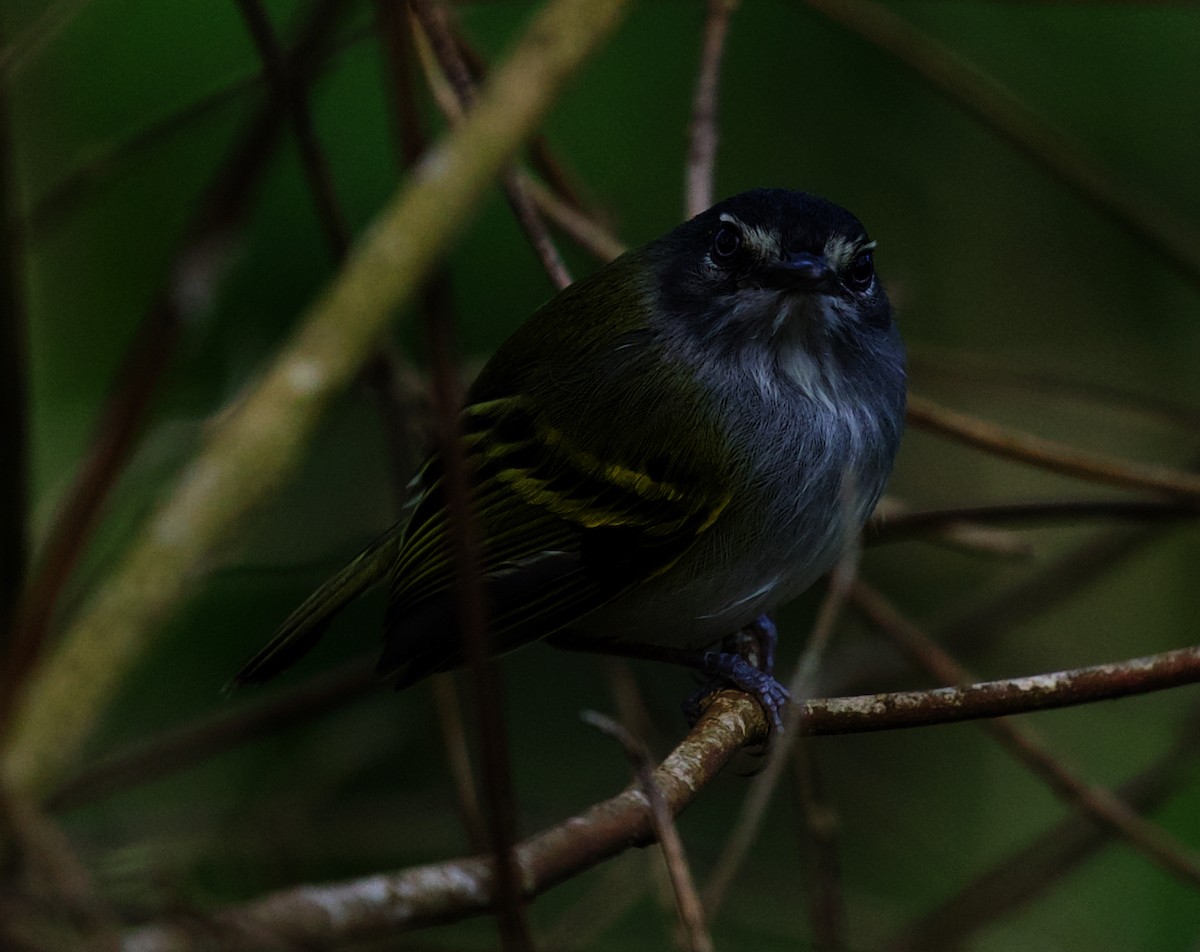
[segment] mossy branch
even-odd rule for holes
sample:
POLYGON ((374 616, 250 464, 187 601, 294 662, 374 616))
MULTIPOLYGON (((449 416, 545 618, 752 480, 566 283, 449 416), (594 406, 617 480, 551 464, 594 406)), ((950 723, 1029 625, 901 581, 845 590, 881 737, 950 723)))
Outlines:
POLYGON ((19 705, 0 765, 5 782, 40 797, 72 762, 129 670, 140 659, 164 623, 195 586, 197 573, 245 515, 271 492, 296 465, 325 407, 357 374, 396 308, 407 302, 462 228, 475 205, 518 147, 532 134, 565 82, 615 26, 626 0, 550 0, 482 91, 470 116, 430 153, 357 243, 341 272, 309 310, 271 365, 212 424, 199 452, 62 637, 58 650, 30 682, 19 705))

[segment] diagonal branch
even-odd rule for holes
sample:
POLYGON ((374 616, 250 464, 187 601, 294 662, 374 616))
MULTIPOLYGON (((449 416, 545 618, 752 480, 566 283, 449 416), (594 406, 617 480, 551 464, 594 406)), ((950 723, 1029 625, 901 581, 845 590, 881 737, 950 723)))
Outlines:
POLYGON ((1089 203, 1145 243, 1194 286, 1200 286, 1200 231, 1170 205, 1131 181, 1121 179, 1117 173, 1015 97, 997 81, 889 9, 872 0, 804 0, 809 7, 884 50, 977 117, 1089 203))
MULTIPOLYGON (((468 65, 464 59, 442 0, 410 0, 411 9, 443 74, 448 81, 456 96, 460 113, 471 109, 476 97, 475 85, 468 65)), ((505 196, 519 224, 555 287, 561 290, 571 283, 571 277, 516 166, 511 166, 503 172, 502 183, 505 196)))
MULTIPOLYGON (((1195 889, 1200 887, 1200 857, 1184 847, 1154 824, 1144 819, 1106 788, 1089 784, 1061 762, 1032 730, 1010 721, 994 720, 983 725, 1000 745, 1044 783, 1058 798, 1116 834, 1145 856, 1195 889)), ((880 594, 863 582, 855 585, 854 599, 859 608, 913 661, 944 682, 965 684, 973 679, 971 673, 963 668, 880 594)))
MULTIPOLYGON (((205 190, 161 286, 156 291, 114 378, 115 386, 101 410, 89 446, 59 504, 24 593, 13 638, 12 662, 4 673, 4 690, 0 692, 0 727, 5 726, 17 690, 38 659, 53 622, 58 600, 83 552, 112 489, 134 447, 185 326, 202 314, 228 263, 227 249, 231 233, 237 229, 264 173, 283 127, 283 112, 270 103, 252 119, 205 190)), ((345 0, 317 0, 291 57, 293 70, 310 70, 316 63, 345 0)))
POLYGON ((547 111, 559 90, 616 24, 624 0, 551 0, 535 19, 507 62, 494 73, 471 114, 427 157, 416 174, 382 210, 349 257, 345 269, 313 305, 271 365, 213 425, 199 453, 68 630, 56 655, 39 671, 22 700, 0 766, 11 784, 41 797, 72 761, 125 675, 152 642, 162 623, 196 586, 196 575, 218 545, 236 530, 242 517, 277 485, 298 460, 326 405, 361 369, 394 309, 407 301, 459 232, 488 186, 547 111))
POLYGON ((685 217, 692 218, 713 205, 716 156, 719 138, 717 120, 718 85, 730 18, 739 0, 709 0, 693 102, 685 174, 685 217))
MULTIPOLYGON (((490 857, 476 856, 350 881, 288 889, 217 913, 197 922, 157 922, 126 933, 125 948, 144 952, 189 952, 270 948, 267 939, 284 947, 319 947, 388 936, 423 926, 492 912, 496 899, 490 857)), ((1076 670, 954 688, 806 701, 800 728, 808 734, 823 734, 881 730, 1020 713, 1149 691, 1200 680, 1200 648, 1188 648, 1153 656, 1076 670)), ((514 851, 526 897, 532 897, 634 846, 650 842, 654 824, 643 792, 635 786, 517 845, 514 851)), ((764 741, 768 724, 758 703, 746 695, 725 691, 715 695, 694 729, 654 772, 654 784, 661 790, 672 815, 682 811, 741 747, 764 741)))
POLYGON ((1111 485, 1176 497, 1194 506, 1200 503, 1200 474, 1133 462, 1083 450, 946 408, 927 398, 910 394, 908 400, 908 420, 914 425, 958 440, 966 444, 1000 456, 1031 464, 1049 471, 1111 485))
MULTIPOLYGON (((470 857, 352 881, 289 889, 217 914, 203 922, 151 924, 126 934, 124 948, 141 952, 197 952, 201 949, 228 952, 268 949, 265 937, 286 948, 324 948, 335 944, 389 937, 426 925, 447 922, 491 912, 495 897, 489 857, 470 857)), ((652 839, 655 822, 640 783, 636 783, 623 792, 519 844, 514 850, 526 896, 532 897, 609 858, 652 839)), ((767 726, 759 705, 747 696, 725 692, 714 699, 688 737, 653 771, 652 779, 671 815, 680 813, 740 748, 763 738, 767 726)))
MULTIPOLYGON (((16 176, 8 106, 7 70, 0 66, 0 461, 0 632, 0 668, 8 663, 17 605, 27 566, 28 539, 29 469, 26 329, 24 257, 16 223, 16 176)), ((0 45, 4 40, 4 33, 0 29, 0 45)))

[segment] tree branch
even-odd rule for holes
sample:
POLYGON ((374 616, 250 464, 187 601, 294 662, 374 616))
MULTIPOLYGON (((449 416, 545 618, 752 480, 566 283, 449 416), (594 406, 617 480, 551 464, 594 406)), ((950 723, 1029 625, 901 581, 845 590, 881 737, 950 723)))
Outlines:
POLYGON ((625 0, 551 0, 531 25, 507 62, 493 74, 473 111, 422 164, 414 178, 399 190, 358 243, 341 274, 312 306, 274 362, 214 423, 201 449, 108 578, 84 606, 53 658, 36 674, 20 704, 0 768, 12 786, 41 797, 73 760, 128 670, 140 658, 165 620, 195 587, 196 573, 254 505, 260 502, 293 468, 330 399, 358 373, 394 309, 406 302, 459 232, 484 191, 547 111, 560 88, 615 25, 625 0))
POLYGON ((942 406, 928 399, 910 393, 908 400, 908 421, 914 425, 958 440, 966 444, 1003 457, 1031 464, 1052 472, 1116 486, 1176 497, 1194 506, 1200 503, 1200 474, 1133 462, 1083 450, 974 417, 942 406))
MULTIPOLYGON (((350 881, 289 889, 219 913, 201 923, 156 923, 126 933, 123 952, 197 952, 205 950, 260 952, 271 939, 278 948, 310 948, 395 935, 429 924, 442 923, 491 912, 495 899, 490 857, 471 857, 350 881)), ((531 897, 629 848, 651 842, 654 826, 652 812, 640 782, 518 845, 514 851, 526 897, 531 897)), ((716 696, 693 730, 651 775, 671 815, 678 815, 741 747, 764 738, 767 724, 758 703, 744 695, 723 692, 716 696)))
POLYGON ((871 0, 804 0, 809 7, 885 51, 978 118, 1090 204, 1145 243, 1192 285, 1200 288, 1200 232, 1173 207, 1129 180, 1123 180, 1109 167, 1015 97, 1003 85, 883 5, 871 0))
MULTIPOLYGON (((284 949, 364 940, 490 912, 495 902, 490 858, 477 856, 339 883, 293 888, 220 912, 200 922, 163 922, 128 932, 124 945, 126 952, 186 952, 272 948, 267 939, 284 949)), ((809 734, 863 732, 1025 713, 1163 689, 1200 680, 1200 646, 1103 665, 962 687, 806 701, 800 729, 809 734)), ((525 895, 530 898, 631 847, 649 842, 654 824, 644 793, 636 786, 515 846, 514 853, 525 895)), ((695 728, 653 774, 672 815, 678 814, 741 747, 765 740, 767 725, 762 710, 752 698, 727 690, 714 695, 695 728)))

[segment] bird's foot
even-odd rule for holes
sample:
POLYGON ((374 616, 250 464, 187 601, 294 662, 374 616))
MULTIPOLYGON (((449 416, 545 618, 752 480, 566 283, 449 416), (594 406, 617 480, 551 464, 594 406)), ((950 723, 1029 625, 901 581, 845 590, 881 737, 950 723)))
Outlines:
POLYGON ((776 625, 770 615, 764 613, 748 625, 723 640, 721 652, 740 656, 759 670, 769 675, 773 674, 775 663, 778 637, 776 625))
POLYGON ((788 690, 775 679, 768 669, 764 669, 763 661, 774 661, 774 625, 765 614, 755 623, 756 627, 765 621, 764 633, 771 641, 769 651, 760 651, 757 667, 740 654, 725 652, 705 652, 699 669, 714 679, 709 684, 684 702, 684 713, 690 725, 694 725, 703 711, 709 697, 717 691, 731 687, 752 695, 758 700, 772 725, 773 733, 783 733, 783 712, 790 699, 788 690))

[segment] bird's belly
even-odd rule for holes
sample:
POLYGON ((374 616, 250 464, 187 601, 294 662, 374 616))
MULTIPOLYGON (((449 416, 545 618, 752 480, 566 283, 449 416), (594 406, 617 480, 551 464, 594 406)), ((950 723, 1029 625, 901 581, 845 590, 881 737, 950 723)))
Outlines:
POLYGON ((707 647, 802 592, 832 566, 842 548, 841 534, 796 513, 789 518, 777 519, 759 533, 743 533, 733 539, 715 528, 712 534, 699 540, 669 571, 630 590, 571 627, 592 637, 694 648, 707 647))

